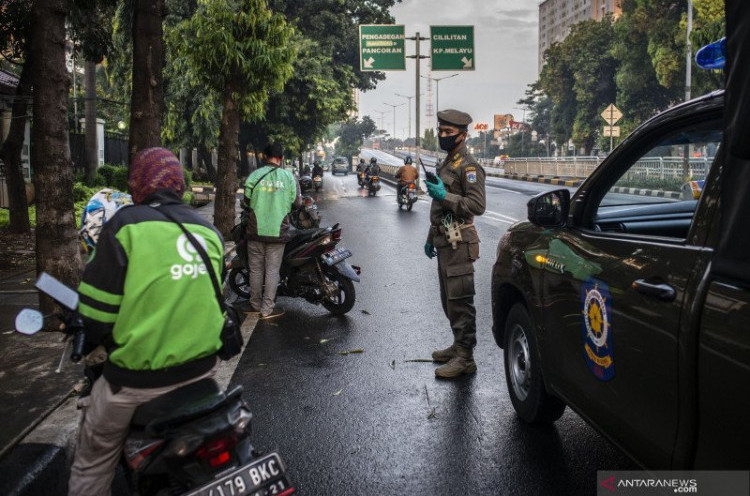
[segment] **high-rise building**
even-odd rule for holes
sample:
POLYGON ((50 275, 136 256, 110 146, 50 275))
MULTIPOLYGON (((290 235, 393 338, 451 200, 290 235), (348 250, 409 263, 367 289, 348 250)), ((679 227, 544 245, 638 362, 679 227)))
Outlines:
POLYGON ((572 25, 585 20, 601 20, 611 13, 616 19, 621 13, 620 0, 545 0, 539 4, 539 28, 538 69, 540 73, 544 63, 544 53, 553 43, 562 42, 569 33, 572 25))

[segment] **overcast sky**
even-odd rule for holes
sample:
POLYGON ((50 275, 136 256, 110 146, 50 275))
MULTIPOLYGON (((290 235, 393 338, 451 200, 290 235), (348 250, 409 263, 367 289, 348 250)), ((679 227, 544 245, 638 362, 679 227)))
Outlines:
MULTIPOLYGON (((439 82, 439 105, 441 109, 454 108, 468 112, 475 122, 486 122, 493 126, 493 115, 511 113, 521 121, 522 111, 514 109, 517 100, 523 97, 528 84, 537 79, 538 15, 539 0, 404 0, 391 8, 396 24, 404 24, 406 36, 414 36, 418 30, 423 37, 429 37, 430 25, 474 25, 475 47, 475 71, 462 71, 458 76, 439 82)), ((415 94, 415 59, 407 59, 406 71, 386 71, 386 80, 379 83, 375 90, 360 93, 360 116, 370 115, 380 128, 380 111, 387 111, 383 118, 384 127, 388 133, 393 133, 393 108, 384 104, 407 104, 396 108, 396 136, 403 139, 408 126, 407 99, 394 95, 398 93, 409 96, 415 94)), ((425 117, 427 80, 422 78, 422 129, 436 126, 436 117, 425 117)), ((414 55, 414 41, 406 40, 406 55, 414 55)), ((434 71, 431 77, 440 78, 455 73, 450 71, 434 71)), ((421 61, 421 74, 428 75, 428 59, 421 61)), ((422 41, 420 52, 429 54, 429 41, 422 41)), ((413 129, 415 125, 414 114, 415 99, 411 98, 413 129)), ((433 81, 433 107, 435 96, 435 85, 433 81)))

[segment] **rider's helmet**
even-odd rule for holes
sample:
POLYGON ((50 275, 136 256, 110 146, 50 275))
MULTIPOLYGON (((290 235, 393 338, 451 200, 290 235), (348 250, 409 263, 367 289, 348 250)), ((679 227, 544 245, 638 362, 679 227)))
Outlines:
POLYGON ((413 161, 411 156, 409 155, 407 156, 406 156, 404 160, 404 164, 407 165, 413 164, 413 161))
POLYGON ((370 160, 370 164, 375 164, 377 163, 377 159, 374 157, 373 156, 370 160))
POLYGON ((365 160, 362 158, 361 157, 359 162, 363 164, 365 163, 365 160))

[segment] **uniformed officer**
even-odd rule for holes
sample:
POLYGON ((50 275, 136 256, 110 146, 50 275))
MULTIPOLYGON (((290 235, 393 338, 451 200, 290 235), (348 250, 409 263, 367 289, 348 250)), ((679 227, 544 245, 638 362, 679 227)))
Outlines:
POLYGON ((438 257, 438 264, 441 300, 444 311, 450 322, 454 337, 453 344, 446 349, 434 351, 432 357, 434 361, 443 364, 435 370, 436 377, 451 378, 476 372, 476 365, 473 359, 473 350, 476 344, 476 311, 473 303, 474 289, 474 263, 479 257, 479 238, 473 222, 475 216, 484 214, 486 202, 484 170, 470 154, 466 146, 469 125, 473 119, 466 113, 456 110, 438 111, 438 135, 440 147, 448 153, 445 159, 437 168, 437 182, 425 181, 428 193, 433 199, 430 211, 430 228, 425 246, 425 253, 429 258, 438 257))

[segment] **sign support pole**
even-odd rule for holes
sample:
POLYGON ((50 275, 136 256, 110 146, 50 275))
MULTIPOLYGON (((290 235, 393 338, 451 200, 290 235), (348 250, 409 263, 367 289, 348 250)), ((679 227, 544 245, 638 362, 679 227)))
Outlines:
MULTIPOLYGON (((421 138, 420 131, 420 116, 421 112, 420 97, 420 77, 421 59, 429 57, 420 55, 420 40, 426 40, 429 38, 420 37, 420 33, 418 31, 415 36, 407 38, 407 39, 416 41, 415 48, 415 56, 407 56, 407 58, 414 58, 416 62, 416 76, 415 111, 416 131, 415 138, 416 154, 415 166, 419 172, 421 138)), ((420 180, 418 176, 416 184, 418 190, 420 187, 420 180)))
POLYGON ((614 110, 614 107, 610 107, 610 153, 612 152, 613 148, 613 137, 612 126, 614 110))

